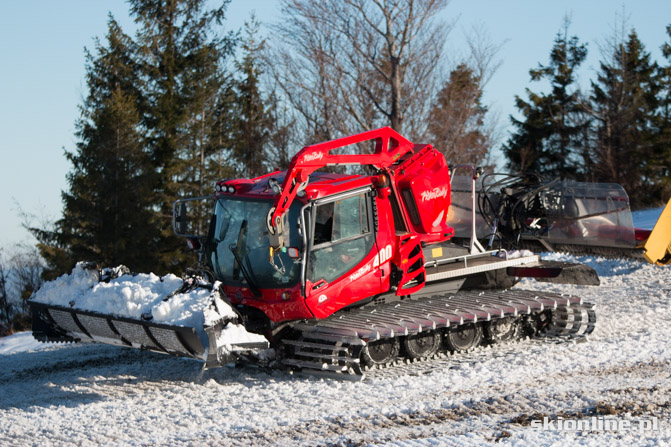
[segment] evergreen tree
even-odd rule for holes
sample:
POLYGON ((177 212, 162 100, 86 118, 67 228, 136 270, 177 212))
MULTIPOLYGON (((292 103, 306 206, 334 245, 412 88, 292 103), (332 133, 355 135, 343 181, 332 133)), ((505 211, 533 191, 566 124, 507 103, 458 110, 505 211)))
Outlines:
POLYGON ((671 121, 671 25, 667 25, 666 31, 670 41, 662 44, 661 49, 663 56, 667 59, 668 65, 658 67, 660 82, 660 104, 661 114, 665 122, 671 121))
POLYGON ((81 107, 81 117, 76 124, 77 147, 74 152, 64 154, 73 166, 67 177, 69 189, 62 193, 64 208, 62 218, 57 222, 53 231, 34 231, 39 241, 40 252, 47 262, 46 277, 51 277, 70 270, 78 260, 88 260, 110 265, 124 264, 135 270, 146 270, 154 267, 150 247, 155 245, 157 238, 152 209, 155 203, 153 190, 154 172, 149 156, 143 149, 141 116, 145 108, 137 66, 134 60, 135 49, 132 40, 122 32, 116 21, 110 15, 106 46, 96 41, 96 57, 87 52, 87 85, 89 93, 81 107))
POLYGON ((189 259, 181 239, 173 235, 171 225, 173 201, 183 196, 208 194, 213 190, 212 176, 207 175, 208 158, 218 152, 224 138, 214 132, 222 130, 217 121, 229 106, 226 102, 224 76, 222 69, 225 59, 232 53, 236 38, 232 33, 222 36, 214 34, 214 26, 222 24, 228 0, 215 9, 207 9, 205 0, 130 0, 131 12, 139 26, 138 41, 149 103, 145 124, 149 133, 149 146, 158 176, 156 187, 161 233, 157 253, 155 272, 179 271, 189 259))
POLYGON ((661 46, 662 54, 667 60, 667 65, 658 67, 658 73, 657 77, 660 90, 659 95, 659 109, 657 119, 656 137, 654 143, 654 165, 650 176, 656 177, 659 188, 657 192, 658 199, 662 202, 668 200, 671 195, 671 25, 667 25, 666 31, 670 41, 665 43, 661 46))
MULTIPOLYGON (((140 27, 135 41, 124 34, 111 18, 107 46, 97 45, 97 57, 87 56, 89 94, 82 108, 82 117, 77 123, 78 150, 66 155, 74 167, 68 175, 69 190, 63 194, 64 206, 63 216, 52 229, 34 229, 42 253, 49 264, 45 277, 68 271, 77 260, 93 260, 109 265, 124 263, 136 271, 179 272, 192 259, 172 230, 172 203, 179 197, 210 194, 217 176, 231 171, 222 155, 227 126, 221 125, 229 120, 231 95, 223 69, 225 61, 234 48, 235 36, 230 33, 222 37, 214 33, 214 26, 222 24, 226 2, 216 9, 206 9, 204 0, 132 0, 130 10, 140 27)), ((203 208, 193 210, 195 220, 212 212, 203 208)))
POLYGON ((530 70, 531 81, 548 80, 552 88, 550 93, 534 93, 527 89, 528 102, 516 96, 516 106, 523 116, 522 121, 511 116, 512 125, 517 129, 502 149, 508 160, 508 168, 514 171, 533 171, 553 177, 574 178, 579 175, 585 144, 585 133, 588 123, 585 112, 584 102, 579 89, 576 85, 576 71, 585 59, 587 52, 585 44, 581 44, 576 36, 568 37, 568 21, 566 21, 563 30, 557 33, 547 66, 540 65, 537 69, 530 70))
POLYGON ((626 41, 617 42, 613 45, 610 60, 602 61, 596 82, 592 82, 592 90, 591 101, 595 123, 591 170, 594 180, 602 182, 614 182, 623 185, 630 197, 633 206, 638 207, 655 200, 651 192, 657 189, 657 179, 649 175, 654 161, 655 117, 658 107, 658 87, 655 77, 656 63, 650 63, 650 54, 646 52, 635 31, 631 30, 626 41))
POLYGON ((236 65, 241 78, 234 83, 235 107, 232 118, 230 145, 233 157, 237 161, 239 169, 241 175, 251 178, 265 174, 269 170, 265 164, 266 156, 273 131, 274 123, 265 100, 262 95, 259 84, 261 73, 260 54, 265 45, 265 40, 258 40, 259 24, 253 15, 251 20, 245 23, 245 29, 246 37, 242 45, 243 53, 242 61, 236 65))
POLYGON ((465 64, 460 64, 449 74, 449 79, 439 93, 431 112, 431 119, 428 125, 429 138, 435 147, 442 152, 450 163, 461 164, 482 165, 488 153, 491 142, 491 135, 485 127, 485 117, 488 109, 482 105, 482 91, 480 83, 472 69, 465 64))
POLYGON ((273 127, 270 137, 270 144, 267 156, 272 170, 283 170, 288 168, 292 157, 298 149, 294 143, 295 139, 295 128, 296 120, 290 113, 287 107, 280 105, 280 101, 274 92, 267 100, 268 110, 273 127))

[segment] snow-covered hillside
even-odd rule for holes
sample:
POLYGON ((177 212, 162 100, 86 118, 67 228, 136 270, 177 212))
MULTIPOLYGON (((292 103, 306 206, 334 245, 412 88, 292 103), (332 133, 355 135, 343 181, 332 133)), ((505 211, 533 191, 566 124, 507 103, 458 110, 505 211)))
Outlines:
POLYGON ((25 333, 0 340, 0 445, 311 445, 386 445, 409 446, 448 445, 671 445, 671 269, 637 262, 583 257, 576 259, 595 267, 603 280, 600 287, 558 286, 525 280, 519 287, 574 293, 597 304, 598 327, 586 343, 529 340, 432 362, 394 374, 353 383, 297 376, 281 371, 266 371, 250 367, 202 371, 202 363, 147 352, 101 345, 42 345, 38 351, 25 333), (656 416, 657 429, 618 431, 599 429, 583 432, 556 430, 557 421, 587 419, 594 417, 596 421, 615 418, 635 425, 656 416), (531 421, 545 418, 554 423, 551 430, 535 429, 531 421))

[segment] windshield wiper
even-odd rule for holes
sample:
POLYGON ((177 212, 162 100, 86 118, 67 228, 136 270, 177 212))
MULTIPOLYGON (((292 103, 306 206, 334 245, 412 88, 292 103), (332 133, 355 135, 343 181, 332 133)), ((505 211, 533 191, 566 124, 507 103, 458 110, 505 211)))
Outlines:
MULTIPOLYGON (((240 245, 242 245, 246 235, 247 224, 247 220, 243 220, 241 224, 240 230, 238 236, 237 244, 230 244, 228 247, 235 259, 235 260, 239 267, 248 285, 254 296, 258 297, 262 296, 251 276, 244 264, 239 252, 240 250, 240 245)), ((247 255, 245 255, 246 260, 247 255)))

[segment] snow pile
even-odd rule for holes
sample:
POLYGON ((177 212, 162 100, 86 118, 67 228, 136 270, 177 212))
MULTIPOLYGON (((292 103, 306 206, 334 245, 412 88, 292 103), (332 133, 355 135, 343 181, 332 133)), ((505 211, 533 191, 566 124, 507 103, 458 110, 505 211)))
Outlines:
MULTIPOLYGON (((220 298, 218 281, 210 289, 205 282, 191 278, 186 286, 183 280, 175 275, 170 274, 160 277, 152 273, 146 274, 121 274, 126 270, 122 266, 112 269, 107 269, 102 272, 102 277, 121 275, 106 282, 101 282, 99 271, 80 261, 69 275, 63 275, 55 280, 46 283, 32 296, 31 301, 96 312, 107 315, 139 319, 151 317, 151 321, 171 325, 195 328, 205 347, 208 339, 203 328, 227 319, 236 319, 237 315, 231 307, 220 298)), ((241 342, 266 340, 261 335, 250 334, 240 325, 228 323, 220 338, 222 345, 230 345, 241 342)))
POLYGON ((32 297, 32 301, 97 312, 104 314, 140 319, 144 313, 153 316, 154 321, 168 324, 187 325, 193 323, 194 315, 201 314, 200 322, 202 327, 202 312, 209 303, 210 292, 205 289, 197 289, 187 294, 177 294, 164 303, 165 298, 183 285, 183 280, 172 274, 160 277, 152 273, 131 275, 125 274, 106 282, 99 282, 100 276, 96 269, 87 268, 86 263, 79 262, 70 274, 63 275, 55 280, 45 283, 32 297))
POLYGON ((96 270, 86 268, 86 264, 80 262, 75 267, 70 275, 63 275, 55 280, 44 283, 37 292, 33 295, 32 300, 48 304, 53 304, 69 306, 71 302, 75 302, 89 290, 99 282, 99 276, 96 270))

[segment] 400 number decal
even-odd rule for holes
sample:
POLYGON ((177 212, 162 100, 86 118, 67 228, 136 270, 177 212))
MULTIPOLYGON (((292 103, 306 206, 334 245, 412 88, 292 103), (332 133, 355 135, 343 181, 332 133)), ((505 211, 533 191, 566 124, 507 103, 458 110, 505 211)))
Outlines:
POLYGON ((373 267, 378 267, 391 259, 392 255, 392 248, 391 244, 388 244, 388 245, 379 251, 375 258, 374 262, 373 267))

